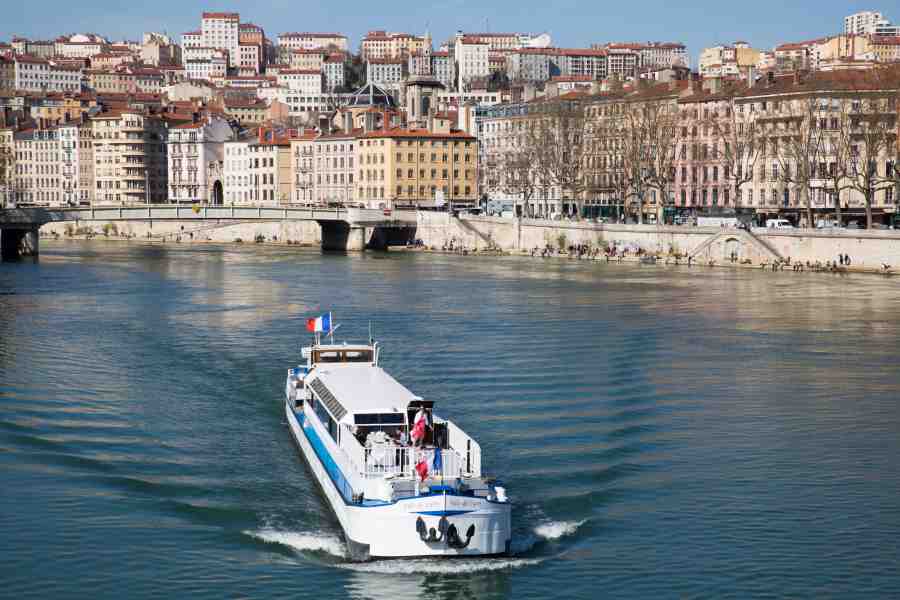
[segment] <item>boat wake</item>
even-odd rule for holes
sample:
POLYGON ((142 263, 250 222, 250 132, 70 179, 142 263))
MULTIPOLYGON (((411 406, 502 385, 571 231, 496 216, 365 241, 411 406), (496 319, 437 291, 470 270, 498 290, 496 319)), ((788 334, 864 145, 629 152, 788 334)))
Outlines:
POLYGON ((267 543, 282 545, 300 553, 324 553, 343 559, 347 557, 346 546, 340 537, 332 534, 283 531, 269 528, 256 531, 244 531, 244 534, 267 543))
POLYGON ((465 558, 449 560, 438 558, 387 560, 357 563, 347 561, 349 554, 341 537, 332 533, 318 532, 314 533, 278 530, 269 527, 254 531, 243 531, 244 534, 267 543, 280 545, 300 554, 309 556, 326 554, 341 561, 327 561, 330 565, 355 572, 404 575, 439 574, 458 574, 516 569, 536 565, 551 559, 558 558, 561 554, 542 554, 532 551, 543 542, 554 542, 574 535, 588 520, 549 522, 535 526, 531 532, 513 543, 511 555, 497 558, 465 558))

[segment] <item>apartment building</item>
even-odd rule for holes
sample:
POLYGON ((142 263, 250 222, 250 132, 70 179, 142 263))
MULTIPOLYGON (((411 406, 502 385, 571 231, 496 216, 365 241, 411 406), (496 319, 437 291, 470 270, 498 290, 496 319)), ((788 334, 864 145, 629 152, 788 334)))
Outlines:
POLYGON ((15 66, 15 61, 4 57, 0 55, 0 93, 7 93, 14 90, 16 81, 15 76, 16 71, 15 66))
POLYGON ((370 207, 390 208, 399 205, 433 206, 442 202, 474 204, 478 199, 477 180, 478 143, 475 137, 449 128, 449 121, 444 121, 445 126, 431 130, 419 129, 390 128, 366 132, 359 135, 356 150, 357 176, 357 199, 370 207))
POLYGON ((399 97, 400 90, 402 83, 406 78, 407 72, 407 60, 402 59, 372 58, 366 62, 366 77, 367 83, 372 83, 389 92, 399 97))
POLYGON ((261 73, 264 69, 266 64, 265 47, 266 38, 263 28, 252 23, 240 23, 238 30, 238 39, 239 43, 238 54, 238 69, 241 74, 245 74, 252 75, 261 73))
POLYGON ((406 59, 412 54, 422 51, 425 45, 425 38, 406 33, 391 33, 381 30, 369 31, 361 43, 361 55, 364 60, 369 61, 375 59, 406 59))
POLYGON ((69 122, 58 127, 58 136, 60 151, 60 171, 62 198, 63 204, 70 206, 90 204, 94 201, 94 167, 92 129, 89 122, 85 121, 69 122))
POLYGON ((332 133, 327 133, 317 137, 312 144, 314 154, 313 169, 314 184, 313 196, 316 203, 331 205, 356 205, 358 196, 354 183, 355 165, 358 144, 357 135, 362 132, 346 129, 332 133))
POLYGON ((510 80, 524 82, 543 82, 558 74, 557 54, 555 49, 521 48, 506 54, 506 71, 510 80))
POLYGON ((862 11, 850 15, 844 18, 844 33, 848 35, 873 35, 877 33, 876 28, 889 24, 889 22, 882 13, 875 11, 862 11))
POLYGON ((465 36, 475 41, 482 43, 487 44, 491 52, 512 50, 524 48, 549 48, 552 44, 552 40, 549 34, 545 33, 539 34, 509 33, 496 32, 498 33, 464 33, 465 36))
POLYGON ((121 65, 110 70, 90 70, 86 71, 88 87, 98 93, 142 93, 157 94, 161 93, 166 83, 165 77, 161 71, 155 68, 130 65, 121 65))
POLYGON ((59 128, 31 128, 15 132, 15 187, 20 191, 16 201, 31 203, 44 206, 62 206, 63 199, 59 136, 59 128))
POLYGON ((731 45, 722 45, 704 49, 701 53, 699 61, 699 72, 701 76, 712 76, 735 75, 746 73, 748 69, 756 67, 760 60, 761 51, 751 48, 746 42, 738 41, 731 45))
POLYGON ((94 159, 95 197, 97 201, 123 203, 165 202, 168 195, 166 145, 167 132, 163 123, 158 117, 145 115, 141 112, 126 107, 110 109, 91 118, 91 137, 93 141, 94 159))
POLYGON ((233 138, 232 128, 225 120, 217 116, 210 116, 206 118, 195 117, 191 122, 175 125, 169 129, 167 138, 168 198, 170 202, 182 203, 193 202, 218 204, 223 202, 222 190, 214 189, 214 182, 210 181, 211 167, 218 172, 218 165, 224 161, 225 142, 233 138))
POLYGON ((323 76, 320 70, 310 70, 286 69, 280 71, 276 77, 278 85, 298 93, 303 96, 318 96, 322 94, 323 90, 323 76))
POLYGON ((200 42, 201 47, 220 49, 227 52, 228 67, 238 68, 240 37, 240 18, 238 13, 226 12, 204 12, 201 19, 200 42))
POLYGON ((262 127, 257 130, 256 136, 226 142, 223 174, 225 181, 225 202, 249 204, 258 203, 290 202, 292 197, 292 175, 291 144, 290 139, 282 132, 262 127))
MULTIPOLYGON (((559 75, 579 77, 586 76, 596 80, 606 79, 611 74, 610 65, 610 51, 605 49, 558 49, 556 53, 556 62, 558 66, 559 75)), ((624 63, 616 69, 620 71, 626 70, 624 63)))
POLYGON ((315 141, 318 135, 314 129, 304 129, 290 137, 291 172, 292 190, 292 202, 302 204, 313 204, 315 200, 315 194, 316 190, 314 168, 314 153, 315 141))
POLYGON ((338 88, 344 87, 346 82, 346 68, 347 56, 343 53, 333 53, 328 55, 323 63, 321 68, 324 78, 325 91, 332 92, 338 88))
POLYGON ((14 86, 16 90, 31 92, 77 92, 81 90, 82 84, 82 73, 81 69, 58 65, 51 61, 33 57, 16 55, 12 59, 14 63, 14 86))
POLYGON ((282 62, 287 62, 287 57, 290 51, 299 49, 312 50, 333 50, 347 53, 348 49, 347 37, 341 34, 332 33, 292 32, 280 34, 277 38, 277 42, 279 50, 279 60, 282 62))
POLYGON ((327 55, 325 51, 321 49, 295 49, 290 51, 289 60, 289 66, 294 69, 322 71, 323 64, 327 55))
POLYGON ((489 66, 489 45, 477 38, 469 38, 458 32, 453 49, 453 55, 455 63, 455 70, 458 75, 459 85, 457 90, 461 92, 467 89, 477 80, 486 78, 490 75, 489 66))

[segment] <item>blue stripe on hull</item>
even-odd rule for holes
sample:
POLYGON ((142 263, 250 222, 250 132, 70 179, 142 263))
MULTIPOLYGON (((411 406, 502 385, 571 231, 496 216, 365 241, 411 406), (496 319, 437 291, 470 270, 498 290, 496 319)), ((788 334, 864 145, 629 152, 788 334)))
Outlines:
POLYGON ((331 481, 342 498, 345 504, 352 504, 352 488, 340 469, 333 459, 319 436, 312 426, 308 423, 304 414, 291 410, 297 420, 303 433, 312 447, 314 452, 328 474, 331 481))
POLYGON ((446 510, 442 511, 424 511, 411 513, 414 514, 429 516, 455 516, 472 513, 476 511, 464 510, 446 510))

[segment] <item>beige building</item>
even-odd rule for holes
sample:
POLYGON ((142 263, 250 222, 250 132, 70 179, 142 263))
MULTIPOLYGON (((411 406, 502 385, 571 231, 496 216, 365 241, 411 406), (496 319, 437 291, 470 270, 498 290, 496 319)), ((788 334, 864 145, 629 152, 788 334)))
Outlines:
POLYGON ((7 93, 13 91, 15 88, 15 64, 13 60, 0 56, 0 92, 7 93))
POLYGON ((291 176, 293 192, 292 202, 302 204, 313 204, 315 196, 314 155, 315 142, 317 135, 315 130, 301 130, 298 134, 291 137, 290 141, 291 167, 292 171, 291 176))
POLYGON ((100 202, 131 203, 165 202, 167 198, 166 130, 161 120, 130 109, 113 109, 91 118, 95 171, 95 201, 100 202))
POLYGON ((310 70, 321 71, 326 54, 323 50, 315 49, 295 49, 290 52, 289 63, 291 69, 302 70, 310 70))
POLYGON ((356 152, 357 172, 357 201, 364 202, 367 206, 388 208, 405 205, 431 206, 440 205, 442 200, 448 203, 473 203, 477 201, 477 167, 478 145, 476 138, 445 126, 431 130, 383 129, 361 134, 358 139, 356 152))
POLYGON ((425 38, 406 33, 390 33, 382 30, 369 31, 361 44, 361 55, 364 60, 379 59, 404 59, 423 50, 425 46, 425 38))

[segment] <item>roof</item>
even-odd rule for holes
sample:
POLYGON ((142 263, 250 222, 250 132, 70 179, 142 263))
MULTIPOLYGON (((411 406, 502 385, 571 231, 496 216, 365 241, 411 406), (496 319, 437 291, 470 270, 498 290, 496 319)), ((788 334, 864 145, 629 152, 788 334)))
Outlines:
POLYGON ((358 137, 365 138, 416 138, 439 139, 462 139, 473 140, 476 138, 463 131, 452 131, 448 133, 437 133, 424 129, 417 129, 395 128, 393 129, 384 129, 371 131, 363 134, 358 137))
POLYGON ((304 32, 289 32, 285 33, 279 34, 279 38, 299 37, 320 38, 346 38, 346 36, 338 33, 304 32))
POLYGON ((202 12, 202 19, 218 19, 239 20, 239 14, 231 12, 202 12))
POLYGON ((346 416, 351 424, 353 414, 405 412, 409 403, 421 399, 400 383, 380 367, 373 367, 368 364, 348 364, 333 367, 327 364, 320 364, 314 372, 315 376, 310 386, 322 399, 325 404, 335 412, 345 411, 344 414, 334 414, 340 421, 346 416), (335 402, 338 409, 334 411, 335 402), (317 387, 316 381, 321 382, 317 387))

